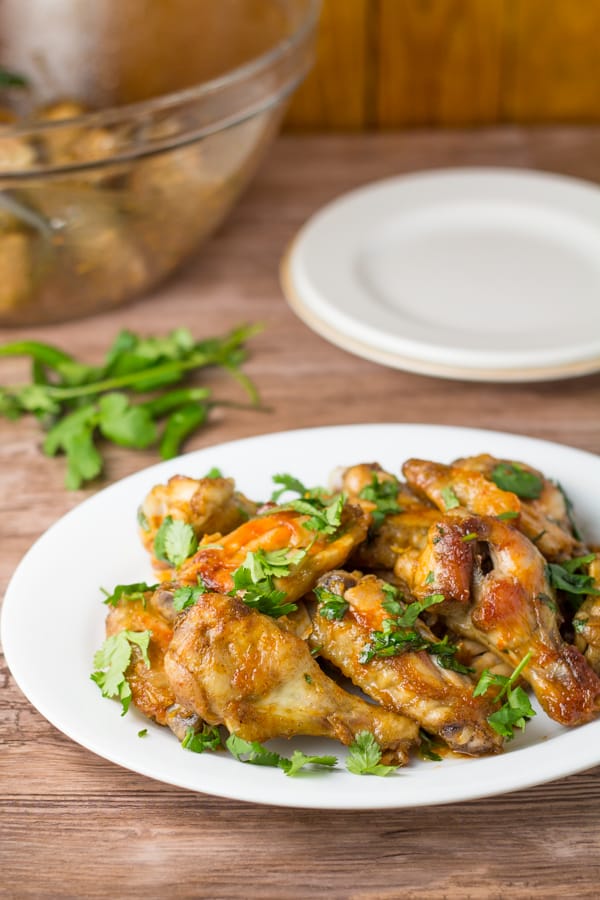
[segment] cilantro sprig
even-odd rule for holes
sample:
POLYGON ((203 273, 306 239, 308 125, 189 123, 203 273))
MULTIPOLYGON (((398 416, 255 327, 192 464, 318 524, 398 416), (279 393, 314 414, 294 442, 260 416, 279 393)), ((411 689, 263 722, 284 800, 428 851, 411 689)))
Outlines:
POLYGON ((348 771, 357 775, 372 775, 384 777, 396 771, 399 766, 383 765, 380 762, 382 755, 381 749, 373 734, 368 731, 362 731, 356 735, 355 739, 349 748, 346 764, 348 771))
POLYGON ((245 357, 244 343, 260 329, 252 326, 243 326, 221 337, 196 342, 188 328, 179 328, 165 336, 143 337, 126 330, 118 334, 100 366, 87 365, 56 347, 36 341, 17 341, 0 346, 0 356, 26 356, 32 361, 32 383, 0 388, 0 416, 15 420, 27 413, 35 415, 47 433, 42 448, 46 456, 64 454, 67 462, 66 487, 74 490, 101 474, 103 466, 100 438, 126 448, 143 449, 156 445, 165 460, 176 455, 184 441, 206 421, 209 410, 215 403, 208 388, 187 386, 188 375, 205 367, 216 366, 225 369, 246 389, 254 406, 259 402, 255 387, 240 369, 245 357), (133 398, 140 394, 150 395, 140 401, 133 398))
POLYGON ((593 576, 582 570, 597 558, 595 552, 581 557, 578 557, 558 563, 549 563, 547 567, 548 580, 552 586, 564 592, 568 601, 577 609, 581 604, 584 596, 600 596, 600 590, 596 587, 593 576))
POLYGON ((202 576, 198 576, 197 585, 181 586, 176 589, 173 594, 173 607, 175 611, 179 612, 191 606, 195 605, 201 595, 206 593, 207 589, 201 577, 202 576))
POLYGON ((201 731, 195 731, 191 727, 187 729, 184 737, 181 743, 182 748, 195 753, 202 753, 208 750, 215 750, 221 748, 221 736, 217 727, 204 723, 203 727, 201 731))
POLYGON ((180 566, 184 561, 194 554, 198 546, 198 540, 191 525, 179 519, 174 519, 170 516, 166 516, 156 534, 153 546, 154 555, 159 560, 167 562, 176 567, 180 566))
POLYGON ((293 777, 303 768, 308 765, 314 765, 329 768, 336 766, 338 759, 334 756, 327 755, 321 756, 309 756, 298 750, 294 751, 291 758, 287 758, 267 748, 257 741, 246 741, 233 733, 226 739, 226 747, 238 762, 255 765, 281 768, 287 776, 293 777))
POLYGON ((291 566, 297 564, 306 554, 307 550, 291 550, 287 548, 266 552, 262 548, 253 552, 249 551, 242 565, 233 574, 233 590, 229 593, 234 596, 241 594, 242 601, 251 608, 276 618, 291 613, 298 608, 296 603, 286 601, 286 593, 276 588, 273 579, 277 577, 284 577, 290 574, 291 566))
POLYGON ((116 607, 122 599, 132 602, 138 600, 144 600, 145 593, 149 591, 153 591, 158 588, 158 584, 149 585, 144 582, 136 583, 116 585, 110 594, 104 587, 100 589, 105 596, 104 603, 116 607))
POLYGON ((522 499, 538 499, 543 489, 543 483, 539 476, 515 462, 512 463, 500 463, 492 470, 490 478, 500 489, 512 492, 522 499))
POLYGON ((319 603, 318 609, 319 614, 330 621, 341 620, 349 608, 349 603, 341 596, 322 587, 315 587, 314 593, 319 603))
POLYGON ((127 669, 131 661, 132 647, 137 646, 141 652, 143 661, 150 667, 150 662, 147 651, 152 632, 148 630, 141 632, 124 630, 108 637, 94 656, 93 662, 96 669, 90 676, 101 690, 103 697, 112 698, 117 696, 122 705, 122 716, 127 713, 131 700, 131 690, 125 675, 127 669))
POLYGON ((398 480, 394 477, 382 480, 378 479, 376 473, 373 473, 371 483, 362 488, 359 493, 359 497, 375 504, 375 508, 371 513, 373 520, 373 525, 376 530, 380 527, 387 515, 401 513, 402 509, 398 502, 399 485, 398 480))
POLYGON ((512 740, 514 736, 514 728, 524 730, 528 721, 537 714, 532 707, 528 696, 520 686, 514 687, 515 683, 533 655, 529 651, 509 677, 496 674, 485 668, 473 692, 474 697, 483 696, 492 686, 501 688, 493 700, 498 703, 505 697, 506 698, 497 711, 488 716, 487 721, 494 730, 508 740, 512 740))

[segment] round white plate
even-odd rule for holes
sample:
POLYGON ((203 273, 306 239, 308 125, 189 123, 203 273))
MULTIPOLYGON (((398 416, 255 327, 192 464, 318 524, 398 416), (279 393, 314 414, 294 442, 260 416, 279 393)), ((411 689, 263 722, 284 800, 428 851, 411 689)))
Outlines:
POLYGON ((336 466, 376 460, 396 473, 402 461, 411 455, 449 461, 458 456, 488 451, 497 456, 527 461, 559 480, 571 497, 584 534, 600 539, 600 459, 580 451, 528 438, 479 430, 421 425, 356 425, 293 431, 256 437, 198 451, 140 472, 98 493, 62 518, 41 537, 22 560, 10 583, 2 613, 2 636, 8 664, 22 691, 46 718, 72 739, 103 757, 136 772, 189 789, 257 803, 316 808, 398 808, 459 801, 518 789, 553 779, 600 764, 600 720, 570 731, 549 720, 541 711, 501 756, 481 759, 426 762, 417 760, 388 778, 350 775, 343 767, 344 749, 333 741, 305 739, 271 742, 278 751, 290 754, 295 746, 311 753, 335 753, 341 766, 333 771, 311 771, 289 778, 280 770, 241 764, 225 753, 199 755, 181 749, 171 731, 148 722, 133 706, 125 717, 120 717, 120 703, 104 699, 90 677, 93 653, 103 643, 105 610, 99 588, 153 578, 136 533, 136 508, 150 487, 176 473, 201 476, 214 466, 235 477, 241 490, 258 499, 270 496, 272 474, 287 470, 310 484, 323 483, 336 466), (149 728, 146 739, 136 737, 140 728, 149 728))
POLYGON ((600 369, 600 189, 572 178, 526 171, 478 168, 436 171, 387 179, 348 193, 319 211, 299 232, 282 264, 282 285, 289 303, 302 320, 328 340, 356 354, 391 366, 426 374, 475 380, 514 381, 539 380, 580 375, 600 369))

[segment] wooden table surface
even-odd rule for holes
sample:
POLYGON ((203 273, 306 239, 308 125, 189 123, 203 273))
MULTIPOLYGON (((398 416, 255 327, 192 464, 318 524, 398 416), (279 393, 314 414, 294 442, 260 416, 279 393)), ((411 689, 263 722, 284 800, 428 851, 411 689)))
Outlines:
MULTIPOLYGON (((412 898, 599 897, 600 889, 600 769, 544 786, 477 802, 393 812, 323 812, 259 806, 199 795, 153 781, 104 761, 63 736, 30 707, 3 666, 0 707, 0 895, 11 897, 124 897, 282 898, 293 897, 412 898)), ((348 137, 281 138, 231 220, 179 276, 148 298, 117 312, 59 326, 0 333, 2 341, 23 334, 59 344, 85 359, 98 360, 117 329, 126 327, 152 334, 186 324, 199 336, 219 333, 243 321, 262 321, 266 329, 253 340, 248 369, 271 412, 223 411, 187 447, 193 449, 236 438, 296 427, 365 422, 417 422, 489 427, 563 442, 596 453, 600 451, 600 375, 560 382, 522 385, 489 385, 428 378, 383 368, 332 347, 301 324, 285 304, 278 283, 278 260, 300 223, 322 204, 347 189, 376 178, 426 167, 471 164, 493 164, 536 167, 600 180, 600 132, 586 129, 507 130, 348 137)), ((40 435, 34 423, 0 421, 0 590, 28 546, 56 519, 102 485, 70 494, 63 489, 63 462, 45 458, 39 451, 40 435)), ((152 452, 107 451, 106 484, 154 462, 152 452)), ((2 362, 0 382, 16 381, 26 371, 21 361, 2 362)), ((236 390, 219 374, 213 383, 220 396, 238 397, 236 390)))

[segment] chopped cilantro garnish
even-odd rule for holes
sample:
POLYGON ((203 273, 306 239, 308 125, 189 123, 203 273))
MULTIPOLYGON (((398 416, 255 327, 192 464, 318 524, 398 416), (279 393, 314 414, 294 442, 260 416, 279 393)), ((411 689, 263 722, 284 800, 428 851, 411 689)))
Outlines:
POLYGON ((359 493, 359 497, 375 504, 375 508, 372 512, 373 523, 375 528, 379 528, 386 516, 390 514, 401 513, 402 509, 398 503, 398 498, 399 484, 395 477, 379 480, 373 472, 371 483, 362 488, 359 493))
POLYGON ((288 492, 297 493, 301 498, 310 492, 303 483, 298 479, 291 475, 286 473, 281 474, 277 474, 272 477, 272 481, 276 484, 282 485, 282 487, 274 491, 271 496, 271 502, 277 502, 282 495, 288 492))
POLYGON ((149 585, 145 582, 137 583, 116 585, 111 594, 103 588, 100 589, 105 595, 104 603, 112 606, 117 606, 121 599, 125 598, 129 601, 143 600, 145 592, 157 590, 159 584, 149 585))
POLYGON ((432 761, 441 761, 442 757, 435 751, 436 744, 434 738, 424 730, 420 728, 419 733, 420 739, 419 754, 422 759, 432 761))
POLYGON ((145 728, 140 730, 137 734, 138 738, 143 738, 147 736, 148 734, 148 730, 149 729, 145 728))
POLYGON ((189 727, 181 743, 182 748, 189 750, 196 753, 202 753, 207 750, 215 750, 221 747, 221 737, 217 726, 211 726, 205 723, 201 732, 195 732, 193 728, 189 727))
POLYGON ((346 762, 347 770, 353 774, 362 775, 386 776, 395 771, 399 766, 384 765, 380 764, 382 754, 381 749, 373 734, 368 731, 362 731, 356 735, 355 739, 350 746, 346 762))
POLYGON ((579 570, 583 567, 588 565, 597 557, 594 553, 581 557, 575 558, 558 563, 549 563, 547 567, 548 580, 552 586, 564 592, 571 603, 577 607, 582 603, 582 595, 592 595, 596 596, 600 595, 600 590, 596 587, 593 576, 579 570))
POLYGON ((198 576, 198 582, 196 586, 182 586, 177 588, 173 594, 173 608, 178 612, 191 606, 195 605, 199 597, 206 592, 207 588, 203 582, 201 576, 198 576))
POLYGON ((100 649, 96 653, 93 660, 96 671, 89 676, 100 688, 103 696, 109 698, 118 697, 122 705, 122 715, 126 714, 131 701, 131 690, 124 674, 131 662, 132 645, 136 645, 140 649, 143 660, 149 668, 150 663, 147 651, 152 632, 148 630, 141 632, 124 630, 107 638, 100 649))
POLYGON ((446 510, 449 510, 460 506, 460 502, 452 486, 448 485, 441 490, 441 496, 444 502, 446 510))
POLYGON ((288 549, 273 551, 260 550, 248 553, 244 562, 232 575, 234 587, 230 594, 235 595, 239 592, 243 592, 241 598, 246 605, 272 617, 278 617, 289 614, 298 608, 294 602, 286 603, 286 593, 275 588, 273 578, 288 575, 290 571, 290 566, 304 556, 306 551, 292 551, 288 549))
POLYGON ((315 587, 314 593, 319 602, 319 614, 330 621, 335 620, 341 620, 344 616, 349 607, 348 602, 342 597, 322 587, 315 587))
POLYGON ((527 470, 517 463, 499 463, 493 470, 491 474, 491 479, 500 489, 512 492, 522 499, 537 499, 540 495, 543 489, 543 483, 539 476, 534 473, 527 470))
POLYGON ((506 699, 497 711, 488 716, 487 721, 494 730, 508 740, 514 738, 514 728, 524 729, 528 720, 536 714, 532 707, 528 696, 520 686, 512 687, 531 658, 532 652, 528 652, 509 677, 491 673, 487 668, 482 674, 473 692, 474 697, 484 695, 492 686, 501 688, 494 699, 498 703, 505 695, 506 699))
POLYGON ((235 758, 240 762, 257 765, 281 768, 287 776, 295 776, 305 765, 316 765, 331 768, 337 764, 337 758, 333 756, 308 756, 298 750, 294 751, 290 759, 268 749, 256 741, 247 741, 232 733, 226 741, 227 748, 235 758))
POLYGON ((511 520, 519 517, 519 512, 508 510, 497 515, 496 518, 502 521, 511 520))
POLYGON ((222 478, 224 477, 222 471, 217 467, 212 467, 204 476, 204 478, 209 479, 222 478))
POLYGON ((332 535, 337 531, 341 523, 341 517, 346 498, 344 494, 338 494, 327 500, 319 496, 315 496, 290 501, 279 508, 284 509, 290 509, 309 517, 304 526, 310 530, 332 535))
POLYGON ((180 566, 184 561, 194 554, 198 546, 198 541, 191 525, 167 515, 163 521, 155 537, 154 544, 154 555, 159 560, 165 561, 176 567, 180 566))

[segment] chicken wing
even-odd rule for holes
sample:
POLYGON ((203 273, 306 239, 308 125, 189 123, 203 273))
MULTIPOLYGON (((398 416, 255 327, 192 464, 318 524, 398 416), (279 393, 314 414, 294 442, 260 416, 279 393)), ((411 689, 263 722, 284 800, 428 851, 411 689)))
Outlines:
POLYGON ((230 731, 247 740, 265 741, 271 738, 307 735, 335 738, 348 746, 362 730, 371 732, 379 743, 385 762, 406 763, 409 747, 419 739, 417 725, 402 716, 374 706, 346 692, 325 675, 312 656, 306 643, 292 633, 282 630, 272 618, 250 609, 238 599, 215 593, 205 593, 179 620, 165 658, 165 670, 181 705, 192 707, 200 717, 212 725, 224 724, 230 731))
POLYGON ((108 637, 124 630, 139 632, 150 630, 151 634, 148 648, 149 668, 144 661, 138 647, 132 645, 132 659, 126 673, 134 705, 147 716, 161 725, 167 725, 181 741, 189 727, 196 731, 202 724, 195 712, 181 706, 176 700, 174 692, 165 673, 164 664, 165 653, 173 635, 173 626, 177 614, 173 607, 173 586, 166 585, 154 591, 147 591, 135 599, 122 595, 116 606, 110 608, 106 622, 106 632, 108 637))
POLYGON ((575 725, 588 721, 596 715, 600 706, 600 680, 576 648, 564 643, 559 632, 555 592, 549 582, 544 558, 534 545, 516 529, 497 519, 487 516, 454 515, 433 526, 419 563, 413 570, 411 587, 416 596, 421 597, 436 592, 442 593, 447 600, 435 607, 436 614, 442 616, 451 629, 468 638, 473 638, 516 667, 529 652, 532 656, 521 674, 532 686, 541 705, 551 718, 565 725, 575 725))
POLYGON ((168 563, 155 558, 153 554, 155 536, 167 516, 182 520, 192 526, 197 538, 207 535, 227 534, 256 513, 257 505, 236 490, 233 479, 220 477, 196 479, 175 475, 165 484, 156 485, 145 498, 138 512, 139 532, 143 545, 152 556, 152 566, 159 574, 168 569, 168 563))
POLYGON ((563 491, 540 472, 525 464, 498 459, 487 454, 457 460, 450 466, 413 459, 406 461, 403 471, 410 486, 417 492, 427 497, 442 510, 447 510, 447 490, 452 491, 463 508, 481 515, 512 517, 511 522, 533 541, 544 556, 551 561, 566 559, 585 553, 585 547, 575 535, 570 513, 569 503, 563 491), (501 489, 492 479, 492 475, 500 466, 513 471, 515 467, 538 481, 539 496, 523 498, 510 491, 501 489))
MULTIPOLYGON (((492 710, 487 701, 473 697, 473 683, 468 676, 442 667, 429 652, 405 650, 397 655, 376 656, 366 662, 362 662, 362 655, 374 632, 381 632, 384 621, 390 617, 382 605, 386 598, 383 581, 372 575, 362 576, 340 571, 327 574, 320 579, 318 586, 344 599, 349 606, 341 618, 329 618, 322 610, 321 603, 308 605, 314 627, 310 641, 324 658, 330 661, 367 694, 385 706, 411 718, 426 730, 442 738, 452 750, 469 755, 478 755, 496 752, 501 748, 502 740, 485 720, 492 710)), ((433 648, 440 642, 418 618, 410 629, 433 648)))
POLYGON ((233 573, 244 564, 249 552, 286 550, 305 551, 304 556, 292 566, 289 575, 273 579, 277 589, 285 592, 288 602, 298 600, 312 589, 320 575, 343 564, 354 549, 366 537, 369 519, 359 507, 346 503, 342 512, 340 526, 335 534, 328 535, 307 528, 310 517, 292 510, 277 508, 267 514, 252 519, 207 548, 201 545, 195 555, 185 562, 178 571, 177 578, 182 583, 195 584, 199 577, 209 589, 226 594, 233 589, 233 573))

